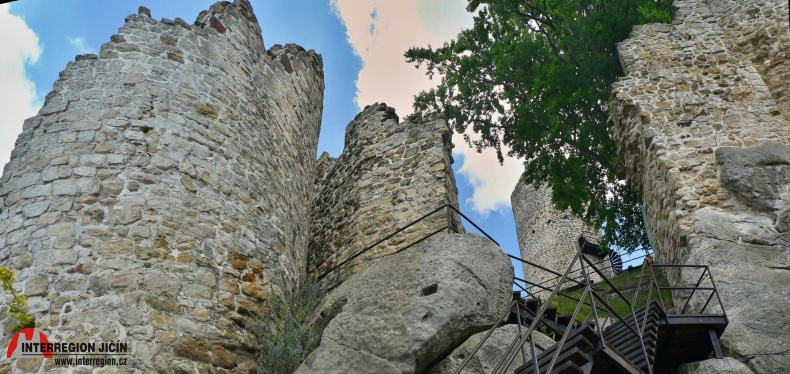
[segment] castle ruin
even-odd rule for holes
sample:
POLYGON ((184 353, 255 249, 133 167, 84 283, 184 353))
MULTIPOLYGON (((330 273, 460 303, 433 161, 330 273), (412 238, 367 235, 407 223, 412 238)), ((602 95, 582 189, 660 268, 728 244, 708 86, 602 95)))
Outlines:
MULTIPOLYGON (((710 264, 731 321, 721 342, 732 356, 745 363, 755 373, 790 372, 790 345, 787 319, 780 318, 790 307, 788 295, 790 252, 789 222, 790 194, 790 98, 787 91, 790 80, 790 28, 788 2, 784 0, 765 0, 750 2, 727 0, 681 0, 673 2, 674 18, 673 24, 654 24, 635 27, 630 38, 617 46, 625 76, 615 84, 610 130, 626 167, 628 184, 639 192, 644 209, 645 221, 658 261, 668 264, 710 264)), ((693 284, 698 281, 692 274, 669 273, 671 283, 693 284)))
MULTIPOLYGON (((321 55, 294 45, 265 48, 255 16, 247 0, 214 4, 191 25, 179 19, 155 21, 145 7, 133 14, 97 55, 80 55, 64 69, 38 115, 27 120, 0 181, 0 265, 14 269, 38 328, 49 330, 55 341, 126 341, 130 346, 134 369, 148 372, 160 367, 185 372, 250 371, 256 366, 251 325, 271 293, 282 295, 311 274, 319 275, 365 249, 376 239, 445 203, 457 205, 449 129, 439 117, 403 123, 384 103, 369 106, 347 127, 345 152, 336 159, 316 155, 324 88, 321 55)), ((678 0, 673 25, 640 25, 618 49, 625 77, 614 85, 610 130, 626 166, 628 183, 640 193, 650 237, 659 261, 668 264, 705 263, 712 267, 732 322, 721 339, 728 353, 756 373, 790 372, 788 325, 779 319, 790 307, 787 291, 790 238, 790 101, 786 89, 790 79, 788 1, 678 0)), ((547 193, 518 188, 513 209, 537 220, 562 222, 565 213, 548 210, 547 193)), ((374 249, 353 265, 396 251, 401 244, 443 224, 438 216, 374 249)), ((51 360, 18 359, 3 361, 3 371, 44 372, 53 369, 51 360)), ((521 248, 535 248, 538 238, 520 227, 521 248)), ((669 273, 673 284, 694 283, 687 273, 669 273)), ((457 218, 449 217, 452 226, 462 230, 457 218)))
MULTIPOLYGON (((36 328, 48 331, 50 341, 121 341, 129 344, 132 369, 152 372, 157 368, 186 372, 249 371, 256 368, 254 324, 273 293, 281 296, 308 277, 308 265, 316 273, 357 253, 382 231, 412 220, 444 203, 458 203, 452 174, 449 129, 440 118, 401 124, 392 109, 383 104, 371 106, 349 125, 344 153, 338 160, 316 159, 324 86, 321 55, 295 45, 264 47, 260 28, 247 0, 215 3, 191 25, 180 19, 155 21, 145 7, 133 14, 97 55, 80 55, 64 69, 38 115, 27 120, 0 183, 0 264, 16 271, 21 291, 27 295, 36 328)), ((14 371, 41 372, 52 370, 53 360, 28 358, 5 361, 14 371)), ((394 242, 372 251, 368 260, 391 253, 394 242)))
MULTIPOLYGON (((569 210, 562 212, 556 210, 551 201, 551 189, 544 185, 537 189, 520 180, 511 196, 511 203, 515 220, 521 257, 525 260, 561 274, 565 272, 579 249, 579 236, 584 237, 586 241, 598 244, 601 239, 600 233, 587 225, 569 210)), ((559 276, 524 263, 523 268, 525 280, 550 289, 542 289, 536 286, 529 288, 537 296, 544 298, 550 294, 559 276)), ((589 254, 583 254, 604 276, 612 276, 612 270, 608 257, 589 254)), ((585 264, 588 274, 593 282, 601 282, 602 278, 585 264)), ((577 262, 574 272, 568 275, 578 280, 584 277, 577 262)), ((567 282, 564 287, 570 287, 577 283, 567 282)))

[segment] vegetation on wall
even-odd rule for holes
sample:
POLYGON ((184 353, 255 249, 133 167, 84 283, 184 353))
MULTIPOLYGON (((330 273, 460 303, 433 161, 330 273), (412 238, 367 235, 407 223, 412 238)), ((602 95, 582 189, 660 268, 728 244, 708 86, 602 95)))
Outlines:
POLYGON ((304 282, 295 290, 287 292, 282 298, 271 293, 267 308, 259 322, 255 327, 255 332, 259 339, 258 374, 289 374, 294 372, 304 358, 315 348, 310 345, 311 337, 311 331, 307 324, 309 316, 318 305, 322 297, 322 291, 316 280, 309 280, 304 282))
POLYGON ((26 295, 19 292, 13 285, 15 281, 15 275, 13 271, 6 267, 0 267, 0 282, 4 291, 11 294, 13 298, 8 303, 9 309, 6 313, 8 316, 13 318, 17 323, 10 327, 11 332, 15 332, 27 327, 34 327, 34 317, 28 314, 27 307, 26 295))
POLYGON ((442 113, 454 129, 479 151, 485 148, 495 148, 502 163, 504 146, 509 149, 508 155, 525 159, 525 182, 536 186, 545 182, 553 189, 552 202, 561 211, 569 208, 587 223, 604 230, 604 245, 617 246, 632 251, 648 244, 636 194, 622 183, 622 167, 618 162, 615 147, 607 131, 607 106, 611 93, 610 86, 621 72, 617 61, 615 44, 628 36, 633 25, 654 22, 670 22, 670 0, 470 0, 467 11, 477 12, 472 29, 463 30, 455 39, 438 48, 411 48, 404 54, 408 62, 427 66, 429 77, 439 74, 441 81, 437 87, 415 97, 413 117, 436 111, 442 113))

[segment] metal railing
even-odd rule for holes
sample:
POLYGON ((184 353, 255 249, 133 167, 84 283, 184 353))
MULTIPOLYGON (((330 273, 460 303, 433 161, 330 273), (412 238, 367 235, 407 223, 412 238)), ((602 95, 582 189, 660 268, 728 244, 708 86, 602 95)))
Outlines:
POLYGON ((341 269, 347 269, 350 264, 356 259, 380 245, 395 237, 399 234, 416 225, 438 214, 444 214, 445 221, 445 225, 427 234, 387 255, 395 254, 403 251, 433 236, 443 232, 452 233, 450 232, 460 233, 463 227, 455 227, 463 224, 462 220, 465 220, 486 237, 497 245, 500 244, 470 219, 451 204, 446 203, 404 226, 390 234, 370 245, 341 262, 333 266, 317 277, 318 281, 323 282, 327 276, 334 272, 335 274, 335 282, 327 287, 332 289, 339 283, 341 275, 341 269), (452 218, 455 213, 460 218, 456 221, 452 218))
MULTIPOLYGON (((616 319, 624 325, 630 334, 638 339, 648 374, 652 374, 652 367, 643 340, 649 308, 645 310, 642 325, 639 327, 635 307, 646 270, 650 271, 650 284, 647 301, 648 306, 652 296, 652 289, 656 289, 661 307, 667 310, 661 290, 691 291, 681 309, 681 314, 689 307, 692 299, 697 291, 712 291, 698 314, 705 312, 714 294, 716 295, 722 314, 726 317, 721 299, 708 266, 700 265, 669 265, 649 264, 642 267, 636 290, 630 302, 596 266, 609 260, 605 259, 594 264, 578 250, 564 273, 560 273, 512 255, 508 254, 510 258, 556 276, 538 284, 514 276, 514 285, 526 293, 528 298, 535 298, 535 289, 552 292, 535 314, 526 330, 522 329, 522 311, 527 307, 514 299, 508 306, 507 310, 492 326, 455 372, 459 374, 492 334, 494 330, 504 322, 514 307, 517 311, 519 330, 517 336, 508 348, 504 357, 493 370, 494 374, 504 374, 521 351, 522 360, 526 365, 526 353, 523 346, 528 343, 535 374, 539 374, 537 347, 544 351, 546 347, 535 346, 534 334, 539 325, 547 326, 544 316, 555 297, 564 297, 577 302, 566 328, 557 332, 562 334, 546 372, 551 372, 574 325, 591 326, 604 347, 606 344, 603 331, 609 321, 616 319), (699 268, 704 269, 694 287, 677 287, 661 286, 657 280, 653 268, 699 268), (590 280, 590 276, 594 271, 602 280, 628 307, 629 313, 621 315, 611 306, 608 290, 595 288, 590 280), (584 289, 578 298, 561 291, 567 283, 575 284, 584 289), (578 319, 583 304, 591 309, 585 318, 578 319), (699 287, 706 280, 710 280, 712 287, 699 287), (602 322, 598 312, 606 312, 606 317, 602 322), (572 270, 578 260, 580 269, 572 270), (581 273, 580 277, 570 276, 577 272, 581 273), (633 321, 633 325, 625 319, 633 321), (596 322, 590 324, 591 319, 596 322)), ((404 226, 322 273, 318 278, 321 282, 334 271, 339 281, 340 269, 347 266, 357 258, 428 218, 445 210, 446 224, 387 255, 399 253, 443 231, 459 233, 465 220, 486 237, 499 246, 498 242, 451 204, 446 203, 404 226), (454 213, 458 215, 458 220, 453 220, 454 213)), ((631 259, 625 263, 646 257, 649 254, 631 259)), ((548 326, 554 330, 557 326, 548 326)))
POLYGON ((681 301, 685 299, 685 301, 676 314, 682 315, 686 313, 686 309, 691 306, 692 299, 698 291, 704 292, 709 291, 710 293, 701 308, 696 312, 692 310, 692 315, 706 315, 706 311, 715 294, 721 313, 708 313, 708 315, 722 315, 728 323, 729 321, 720 296, 711 272, 707 265, 683 265, 661 264, 646 264, 649 266, 643 266, 641 271, 636 293, 634 295, 635 301, 641 289, 642 279, 646 270, 649 270, 650 282, 648 289, 648 300, 650 300, 650 293, 654 289, 657 291, 660 304, 665 311, 669 310, 663 297, 662 290, 677 291, 690 291, 687 296, 682 296, 678 293, 672 291, 672 295, 681 301), (663 286, 659 284, 655 275, 655 268, 692 269, 700 269, 702 270, 694 286, 663 286), (702 287, 702 285, 708 279, 710 283, 710 287, 702 287))
MULTIPOLYGON (((623 267, 627 264, 632 264, 637 263, 640 265, 629 265, 629 268, 623 269, 621 274, 624 273, 641 268, 643 259, 648 256, 652 256, 652 253, 647 253, 641 256, 631 258, 623 262, 623 267)), ((573 276, 569 276, 569 280, 575 280, 579 286, 584 286, 580 282, 583 278, 579 270, 574 270, 570 273, 575 275, 573 276), (578 277, 574 274, 579 272, 578 277)), ((533 286, 529 288, 542 288, 538 285, 552 284, 554 280, 559 279, 560 275, 545 280, 537 285, 533 286)), ((609 262, 611 261, 607 258, 605 258, 593 264, 595 267, 600 269, 599 265, 609 262)), ((534 294, 535 292, 534 290, 528 291, 524 290, 529 293, 534 294)), ((511 258, 518 259, 517 257, 511 256, 511 258)), ((603 266, 603 268, 608 268, 607 266, 603 266)), ((614 274, 615 276, 620 274, 614 274)))
POLYGON ((534 335, 538 326, 547 324, 544 318, 555 297, 564 297, 577 302, 568 324, 560 331, 555 332, 562 333, 545 372, 550 373, 557 363, 563 347, 575 325, 591 326, 601 342, 605 344, 603 329, 611 317, 619 320, 627 329, 630 334, 638 339, 642 353, 648 366, 648 373, 652 373, 644 343, 642 329, 636 326, 637 318, 634 306, 595 266, 595 265, 578 250, 565 272, 561 274, 552 270, 512 255, 508 257, 559 277, 551 289, 544 284, 537 284, 516 277, 513 283, 530 297, 535 296, 518 282, 523 283, 531 288, 536 287, 543 290, 551 290, 551 293, 536 313, 526 330, 521 329, 522 320, 520 311, 522 307, 516 299, 508 306, 508 312, 491 327, 485 336, 465 359, 455 373, 460 374, 469 362, 512 309, 516 306, 518 315, 519 332, 508 348, 504 357, 492 372, 496 374, 504 374, 521 351, 522 361, 526 365, 527 360, 524 350, 525 344, 529 344, 535 374, 540 372, 535 348, 534 335), (631 312, 627 314, 633 322, 633 326, 610 305, 608 293, 601 289, 595 289, 589 279, 591 272, 596 272, 626 304, 631 312), (561 291, 566 283, 575 283, 584 288, 580 297, 577 298, 561 291), (568 277, 573 271, 581 271, 583 281, 568 277), (584 319, 579 318, 583 304, 591 308, 584 319), (604 312, 608 315, 601 321, 599 312, 604 312), (579 269, 573 270, 578 261, 579 269))

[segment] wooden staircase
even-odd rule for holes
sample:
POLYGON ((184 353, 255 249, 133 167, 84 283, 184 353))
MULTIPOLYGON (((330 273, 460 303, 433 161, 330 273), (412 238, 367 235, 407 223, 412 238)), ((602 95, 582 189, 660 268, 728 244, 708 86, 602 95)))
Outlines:
POLYGON ((625 322, 636 330, 645 329, 642 333, 642 340, 644 343, 644 352, 638 338, 625 324, 620 321, 604 329, 603 333, 606 346, 611 348, 627 361, 644 373, 648 373, 648 360, 651 367, 654 365, 654 361, 658 337, 659 323, 659 319, 666 315, 657 302, 653 301, 635 311, 635 315, 637 323, 634 323, 634 316, 628 315, 624 318, 625 322))
MULTIPOLYGON (((558 347, 560 344, 555 344, 543 351, 537 357, 538 367, 540 373, 546 373, 553 357, 559 348, 561 351, 551 372, 558 374, 588 373, 594 361, 593 356, 598 346, 599 338, 595 331, 589 325, 585 324, 571 331, 562 347, 558 347)), ((535 373, 533 361, 530 361, 515 370, 515 374, 528 374, 535 373)))
MULTIPOLYGON (((562 347, 558 347, 559 343, 549 347, 538 356, 538 363, 539 373, 546 373, 552 358, 558 349, 561 351, 551 372, 552 374, 567 373, 649 373, 647 363, 653 364, 658 339, 659 325, 659 319, 664 317, 665 313, 655 301, 635 311, 635 316, 630 316, 604 329, 602 343, 598 334, 588 323, 571 331, 562 347), (640 330, 644 324, 645 329, 643 335, 644 351, 635 332, 640 330)), ((515 370, 516 374, 534 374, 534 362, 528 362, 515 370)))
POLYGON ((524 363, 512 372, 519 374, 607 374, 616 373, 645 374, 671 374, 680 364, 712 358, 724 358, 718 340, 729 322, 709 268, 705 265, 651 264, 642 267, 634 296, 626 297, 579 251, 563 275, 559 273, 522 259, 511 257, 556 276, 553 286, 545 286, 514 277, 514 284, 523 290, 514 292, 514 298, 507 311, 477 345, 454 374, 461 374, 471 358, 482 346, 497 326, 503 323, 518 323, 524 326, 507 349, 492 373, 505 374, 514 362, 524 363), (680 268, 700 274, 696 284, 672 286, 660 285, 654 274, 654 268, 680 268), (664 307, 674 308, 671 297, 666 304, 661 291, 680 291, 679 300, 686 300, 680 309, 682 314, 668 315, 664 307), (573 300, 577 303, 572 315, 560 314, 552 303, 555 296, 573 300), (557 341, 538 354, 532 334, 538 330, 557 341), (635 306, 646 272, 648 276, 647 304, 640 307, 635 306), (585 264, 601 277, 608 286, 602 289, 593 288, 585 264), (569 279, 583 290, 582 295, 563 293, 561 287, 569 279), (535 287, 552 293, 541 302, 527 287, 535 287), (578 261, 583 277, 581 281, 567 277, 578 261), (609 301, 610 296, 619 299, 615 309, 609 301), (616 311, 624 305, 628 308, 624 316, 616 311), (526 351, 532 351, 534 358, 527 359, 526 351), (522 291, 527 293, 528 298, 522 300, 522 291), (523 287, 515 281, 524 282, 523 287))
MULTIPOLYGON (((550 374, 557 374, 664 373, 669 373, 681 363, 703 360, 717 355, 717 340, 726 327, 727 321, 723 316, 711 315, 667 315, 658 302, 654 301, 634 311, 634 315, 630 315, 605 328, 603 332, 603 340, 589 323, 571 330, 562 347, 557 343, 549 347, 537 356, 539 373, 546 374, 551 361, 558 348, 560 353, 550 374), (644 351, 635 332, 644 328, 641 339, 644 343, 644 351)), ((534 362, 530 361, 515 370, 515 374, 534 374, 534 362)), ((557 336, 562 336, 558 322, 548 321, 545 317, 540 320, 545 324, 550 322, 549 332, 557 336)), ((528 309, 522 311, 522 315, 529 323, 534 317, 533 312, 528 309)))

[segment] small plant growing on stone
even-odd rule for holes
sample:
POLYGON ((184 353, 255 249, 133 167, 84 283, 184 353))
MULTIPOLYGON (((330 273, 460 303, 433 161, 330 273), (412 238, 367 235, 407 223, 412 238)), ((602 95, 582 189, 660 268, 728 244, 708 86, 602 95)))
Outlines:
POLYGON ((319 303, 322 295, 319 285, 315 278, 304 282, 296 291, 286 292, 284 299, 273 294, 270 296, 268 308, 261 317, 260 321, 255 327, 255 331, 258 337, 260 348, 257 373, 262 374, 291 374, 314 347, 310 346, 310 331, 307 326, 307 319, 319 303))
POLYGON ((3 290, 9 293, 13 296, 13 300, 9 302, 9 311, 5 314, 15 319, 17 323, 11 327, 11 332, 15 332, 27 327, 34 327, 34 318, 28 314, 27 307, 26 295, 19 292, 13 285, 15 281, 15 275, 13 271, 6 267, 0 267, 0 280, 3 290))

